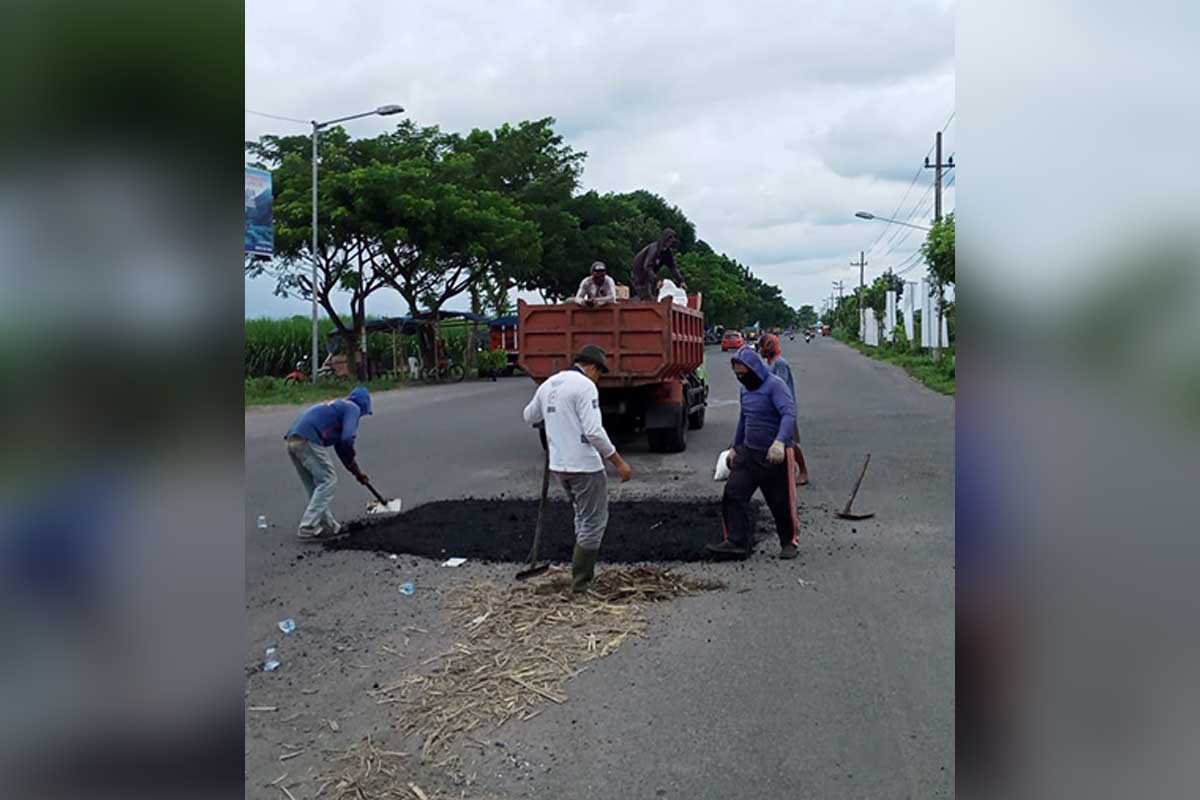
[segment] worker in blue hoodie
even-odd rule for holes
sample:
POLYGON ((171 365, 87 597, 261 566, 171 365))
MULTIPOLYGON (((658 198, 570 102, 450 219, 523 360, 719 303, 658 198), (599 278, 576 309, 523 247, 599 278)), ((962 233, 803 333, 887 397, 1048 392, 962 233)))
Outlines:
POLYGON ((344 399, 338 399, 315 405, 302 414, 293 424, 285 436, 288 454, 298 473, 309 496, 309 501, 299 523, 299 538, 312 539, 336 535, 342 529, 330 510, 336 487, 337 478, 329 447, 333 448, 345 468, 363 484, 368 484, 368 477, 357 465, 354 445, 361 416, 372 414, 371 401, 367 388, 357 387, 344 399))
POLYGON ((752 347, 741 347, 730 362, 740 384, 740 412, 735 438, 726 462, 731 471, 725 485, 722 503, 723 540, 706 548, 712 553, 746 558, 754 549, 754 524, 750 502, 754 493, 760 490, 774 518, 780 542, 780 559, 796 558, 799 530, 793 469, 793 436, 796 424, 794 399, 786 383, 771 372, 752 347))

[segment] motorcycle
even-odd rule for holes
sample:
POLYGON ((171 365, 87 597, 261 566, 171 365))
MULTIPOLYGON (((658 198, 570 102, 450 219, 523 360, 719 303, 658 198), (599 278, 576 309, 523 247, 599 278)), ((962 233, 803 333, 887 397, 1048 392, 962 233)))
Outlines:
MULTIPOLYGON (((304 359, 297 362, 294 370, 285 376, 284 382, 289 384, 304 383, 308 382, 308 376, 303 370, 304 366, 308 363, 308 360, 304 359)), ((323 378, 332 378, 336 374, 332 366, 324 363, 318 370, 317 375, 318 379, 323 378)))

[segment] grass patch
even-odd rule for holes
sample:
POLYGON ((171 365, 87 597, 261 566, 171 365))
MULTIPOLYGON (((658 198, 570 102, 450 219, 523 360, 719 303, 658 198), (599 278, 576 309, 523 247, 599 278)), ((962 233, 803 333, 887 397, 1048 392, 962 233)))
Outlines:
POLYGON ((955 380, 954 349, 943 348, 941 363, 935 362, 930 352, 910 351, 905 344, 899 349, 886 345, 875 347, 868 346, 851 337, 843 331, 834 332, 834 337, 866 356, 876 360, 894 364, 902 368, 911 376, 927 387, 942 394, 953 396, 956 390, 955 380))
POLYGON ((289 404, 311 404, 330 399, 347 396, 356 386, 365 385, 372 392, 402 388, 413 384, 405 381, 381 378, 362 383, 351 379, 322 379, 316 384, 308 383, 287 383, 281 378, 269 377, 245 378, 244 399, 246 407, 262 405, 289 404))

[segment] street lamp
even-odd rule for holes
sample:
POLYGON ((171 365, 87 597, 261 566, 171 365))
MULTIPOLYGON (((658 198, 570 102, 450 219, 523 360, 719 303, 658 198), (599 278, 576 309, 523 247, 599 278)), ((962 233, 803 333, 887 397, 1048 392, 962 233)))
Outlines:
POLYGON ((924 231, 931 231, 929 227, 911 224, 888 218, 881 217, 865 211, 857 211, 854 216, 861 219, 868 220, 879 220, 924 231))
POLYGON ((318 133, 320 129, 334 124, 372 115, 386 116, 403 112, 403 108, 397 104, 382 105, 374 110, 322 122, 312 121, 312 169, 313 173, 312 188, 312 351, 311 380, 315 384, 317 380, 318 364, 318 306, 317 295, 318 247, 318 133))

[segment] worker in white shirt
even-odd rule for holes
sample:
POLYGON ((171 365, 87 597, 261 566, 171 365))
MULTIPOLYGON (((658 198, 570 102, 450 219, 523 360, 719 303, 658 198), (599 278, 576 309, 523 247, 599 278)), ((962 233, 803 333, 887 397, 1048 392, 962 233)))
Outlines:
POLYGON ((543 382, 524 411, 524 422, 533 425, 543 423, 549 446, 549 468, 557 476, 574 509, 576 542, 573 553, 572 574, 572 589, 576 592, 584 591, 594 578, 594 571, 608 518, 607 480, 604 465, 605 458, 613 464, 622 483, 632 476, 631 468, 617 452, 602 424, 597 385, 600 375, 608 371, 605 352, 599 345, 584 345, 574 357, 572 367, 557 373, 543 382))
POLYGON ((615 282, 607 273, 607 267, 603 262, 597 261, 592 264, 591 274, 582 280, 573 302, 590 307, 610 304, 616 301, 616 293, 615 282))

